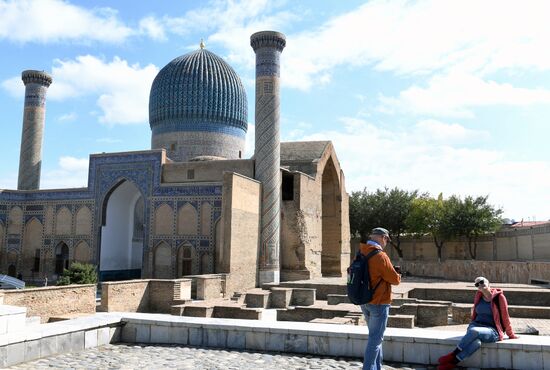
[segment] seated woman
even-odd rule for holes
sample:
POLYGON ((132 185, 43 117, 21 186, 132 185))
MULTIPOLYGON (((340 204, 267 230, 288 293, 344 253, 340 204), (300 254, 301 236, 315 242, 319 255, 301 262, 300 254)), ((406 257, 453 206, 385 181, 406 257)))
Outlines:
POLYGON ((489 287, 489 281, 484 277, 477 277, 475 280, 475 285, 478 289, 474 299, 474 306, 472 312, 472 321, 469 325, 466 333, 459 343, 454 351, 439 358, 439 363, 438 370, 450 370, 455 368, 458 363, 471 355, 480 348, 482 342, 489 343, 500 341, 504 339, 504 331, 510 340, 517 338, 511 326, 507 301, 502 290, 489 287))

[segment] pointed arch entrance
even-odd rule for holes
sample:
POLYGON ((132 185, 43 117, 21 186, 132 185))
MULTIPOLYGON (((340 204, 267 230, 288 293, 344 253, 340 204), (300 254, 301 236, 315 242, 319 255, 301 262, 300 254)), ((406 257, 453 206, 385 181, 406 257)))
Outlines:
POLYGON ((321 262, 321 271, 323 276, 342 276, 341 265, 342 243, 341 239, 342 233, 341 208, 340 183, 338 173, 332 157, 330 157, 327 161, 322 174, 322 245, 321 262))
POLYGON ((124 180, 114 186, 106 196, 102 206, 102 221, 100 237, 99 276, 101 281, 133 279, 141 277, 143 258, 144 228, 144 200, 140 190, 130 181, 124 180))

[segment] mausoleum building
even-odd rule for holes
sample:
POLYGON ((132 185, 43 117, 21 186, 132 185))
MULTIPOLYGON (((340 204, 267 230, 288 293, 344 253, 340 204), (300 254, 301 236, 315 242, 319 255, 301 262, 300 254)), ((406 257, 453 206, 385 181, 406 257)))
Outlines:
POLYGON ((268 282, 343 275, 349 262, 349 234, 348 200, 343 172, 331 142, 280 142, 279 59, 286 44, 285 36, 277 32, 265 31, 251 35, 251 44, 256 54, 256 131, 254 156, 248 160, 243 157, 248 118, 247 93, 238 75, 224 60, 204 47, 175 59, 161 69, 150 88, 149 121, 151 129, 151 149, 134 152, 90 154, 87 187, 52 190, 39 190, 42 138, 45 119, 46 95, 53 78, 43 71, 24 71, 25 96, 18 190, 0 190, 0 273, 22 276, 27 281, 53 280, 74 261, 97 264, 101 281, 140 278, 171 278, 201 274, 226 274, 234 287, 249 288, 268 282))

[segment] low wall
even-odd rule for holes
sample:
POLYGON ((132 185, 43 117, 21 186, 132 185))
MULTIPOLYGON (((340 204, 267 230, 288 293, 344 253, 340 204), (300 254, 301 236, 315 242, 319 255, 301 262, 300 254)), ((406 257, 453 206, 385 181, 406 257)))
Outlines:
MULTIPOLYGON (((476 292, 475 288, 468 289, 452 288, 439 289, 427 288, 415 288, 407 293, 410 298, 415 298, 425 300, 442 300, 451 301, 455 303, 472 303, 476 292)), ((505 288, 505 295, 509 305, 521 306, 527 303, 531 306, 535 306, 550 307, 550 290, 542 289, 519 289, 505 288)))
POLYGON ((40 316, 41 322, 48 322, 50 317, 60 316, 74 314, 93 314, 96 310, 96 284, 88 284, 86 285, 74 285, 45 287, 17 290, 8 290, 4 291, 4 305, 22 306, 27 308, 27 316, 40 316))
POLYGON ((191 295, 191 280, 187 279, 144 279, 142 280, 133 280, 101 283, 102 289, 101 302, 102 310, 108 312, 154 312, 171 313, 171 306, 178 303, 182 300, 190 299, 191 295))
POLYGON ((440 263, 435 261, 401 261, 401 269, 413 275, 418 276, 436 277, 445 279, 465 281, 473 281, 476 277, 481 275, 487 277, 491 282, 525 284, 529 284, 533 280, 550 281, 550 262, 530 262, 508 261, 488 261, 466 260, 447 260, 440 263))

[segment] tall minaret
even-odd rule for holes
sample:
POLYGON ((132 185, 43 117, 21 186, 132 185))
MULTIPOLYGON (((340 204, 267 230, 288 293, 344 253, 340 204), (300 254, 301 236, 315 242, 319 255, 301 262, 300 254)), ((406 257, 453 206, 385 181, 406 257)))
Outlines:
POLYGON ((25 96, 23 122, 18 181, 18 190, 39 190, 41 169, 43 132, 45 119, 45 103, 47 90, 52 82, 52 77, 48 74, 42 71, 30 70, 22 71, 22 79, 25 85, 25 96))
POLYGON ((280 264, 279 260, 280 242, 280 96, 280 55, 286 45, 286 38, 282 33, 270 31, 255 32, 251 37, 251 45, 256 54, 256 89, 255 122, 255 176, 262 184, 262 203, 259 278, 260 284, 272 282, 279 283, 280 279, 280 264))

